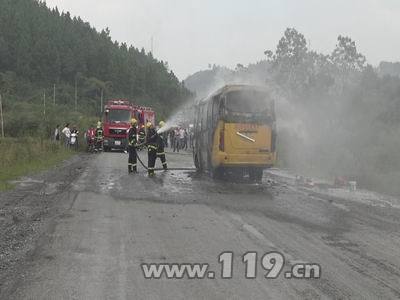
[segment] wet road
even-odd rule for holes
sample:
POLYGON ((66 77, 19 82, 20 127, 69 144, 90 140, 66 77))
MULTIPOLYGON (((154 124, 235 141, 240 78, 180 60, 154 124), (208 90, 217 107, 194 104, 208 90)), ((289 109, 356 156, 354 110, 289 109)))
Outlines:
MULTIPOLYGON (((65 200, 67 209, 56 220, 50 231, 42 236, 35 251, 35 257, 10 298, 15 299, 308 299, 338 298, 375 299, 400 298, 400 209, 389 206, 375 206, 368 203, 319 196, 297 188, 288 181, 277 179, 277 184, 272 186, 267 181, 268 173, 261 185, 215 182, 192 171, 173 171, 158 173, 155 179, 147 178, 142 167, 138 175, 128 175, 126 164, 127 156, 119 153, 103 153, 93 159, 80 177, 74 181, 65 200), (283 275, 276 279, 264 279, 265 272, 259 265, 256 279, 245 279, 245 269, 241 256, 248 251, 257 251, 260 257, 266 252, 279 251, 286 259, 285 270, 300 262, 318 263, 322 269, 321 279, 285 279, 283 275), (212 270, 217 274, 215 279, 144 279, 141 263, 209 263, 212 270), (234 255, 234 272, 232 279, 221 279, 218 254, 231 250, 234 255)), ((192 157, 187 154, 168 154, 169 167, 192 167, 192 157)))

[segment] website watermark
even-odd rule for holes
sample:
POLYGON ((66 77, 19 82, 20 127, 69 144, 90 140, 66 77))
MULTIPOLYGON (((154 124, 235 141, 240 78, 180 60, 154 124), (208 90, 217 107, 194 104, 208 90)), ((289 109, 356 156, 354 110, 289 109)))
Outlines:
MULTIPOLYGON (((287 279, 317 279, 321 277, 322 270, 320 265, 315 263, 303 263, 287 264, 284 256, 281 252, 272 251, 259 256, 257 252, 248 252, 242 255, 241 259, 242 269, 244 269, 242 276, 247 279, 254 279, 261 277, 268 279, 276 279, 280 277, 287 279)), ((234 259, 234 253, 229 251, 221 253, 218 257, 217 261, 220 267, 218 271, 212 270, 209 263, 145 263, 141 264, 141 268, 144 278, 149 279, 217 279, 215 278, 228 279, 233 278, 235 272, 234 259)))

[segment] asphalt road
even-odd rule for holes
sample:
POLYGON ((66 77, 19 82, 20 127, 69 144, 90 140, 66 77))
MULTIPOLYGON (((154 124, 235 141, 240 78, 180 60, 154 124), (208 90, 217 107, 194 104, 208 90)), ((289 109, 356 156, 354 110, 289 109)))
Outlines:
MULTIPOLYGON (((400 299, 400 209, 392 206, 378 206, 365 202, 326 197, 298 188, 289 181, 275 177, 276 183, 271 185, 266 172, 263 184, 255 184, 214 181, 193 171, 177 171, 159 172, 155 178, 149 179, 142 167, 137 175, 127 175, 127 156, 120 153, 102 153, 89 160, 80 174, 66 189, 53 195, 54 199, 62 197, 63 209, 58 209, 51 223, 38 238, 29 260, 18 269, 18 275, 4 297, 10 299, 326 299, 400 299), (241 256, 249 251, 256 251, 260 258, 265 253, 278 250, 285 258, 284 271, 301 262, 319 264, 322 271, 320 279, 286 279, 283 271, 277 279, 265 279, 265 271, 258 262, 256 279, 245 279, 245 267, 241 256), (216 275, 214 279, 145 279, 141 267, 141 263, 208 263, 216 275), (229 279, 220 278, 221 266, 218 262, 218 254, 233 251, 233 276, 229 279)), ((170 167, 192 167, 192 157, 187 154, 167 154, 170 167)))

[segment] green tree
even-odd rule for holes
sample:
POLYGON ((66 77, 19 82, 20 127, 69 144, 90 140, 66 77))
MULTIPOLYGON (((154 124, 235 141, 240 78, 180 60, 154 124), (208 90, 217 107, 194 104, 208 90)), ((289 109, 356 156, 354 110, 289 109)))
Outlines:
POLYGON ((339 36, 338 39, 338 43, 332 53, 331 58, 334 64, 341 69, 347 71, 351 70, 362 71, 366 66, 366 57, 358 52, 355 42, 349 37, 339 36))

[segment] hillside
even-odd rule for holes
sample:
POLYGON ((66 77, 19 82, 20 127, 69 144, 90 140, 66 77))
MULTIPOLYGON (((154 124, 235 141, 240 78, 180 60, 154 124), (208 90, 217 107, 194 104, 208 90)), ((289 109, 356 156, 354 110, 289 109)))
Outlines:
POLYGON ((400 62, 387 62, 383 61, 379 64, 378 71, 379 75, 382 76, 388 76, 386 75, 400 77, 400 62))
POLYGON ((243 84, 264 85, 265 81, 268 76, 268 72, 269 62, 265 60, 246 66, 238 64, 235 70, 230 69, 226 67, 213 65, 210 69, 199 71, 189 76, 185 80, 185 86, 194 93, 195 93, 197 98, 203 98, 218 89, 227 84, 243 84))
MULTIPOLYGON (((75 83, 78 91, 78 114, 71 114, 70 118, 79 120, 78 115, 95 116, 100 112, 100 98, 102 91, 105 98, 126 97, 144 105, 153 106, 161 116, 169 115, 171 107, 175 107, 189 97, 190 93, 169 69, 167 63, 156 59, 149 53, 131 46, 113 41, 107 28, 99 32, 88 23, 78 17, 73 17, 68 13, 61 13, 56 9, 49 9, 44 2, 31 0, 1 0, 0 5, 0 92, 3 96, 6 123, 4 128, 9 135, 24 135, 24 130, 13 130, 18 124, 28 123, 27 130, 36 132, 42 124, 43 114, 44 92, 48 96, 47 111, 52 113, 51 118, 55 119, 54 114, 64 114, 74 110, 75 98, 75 83), (54 86, 56 94, 56 106, 53 102, 54 86)), ((66 120, 54 120, 49 123, 62 122, 66 120)))

